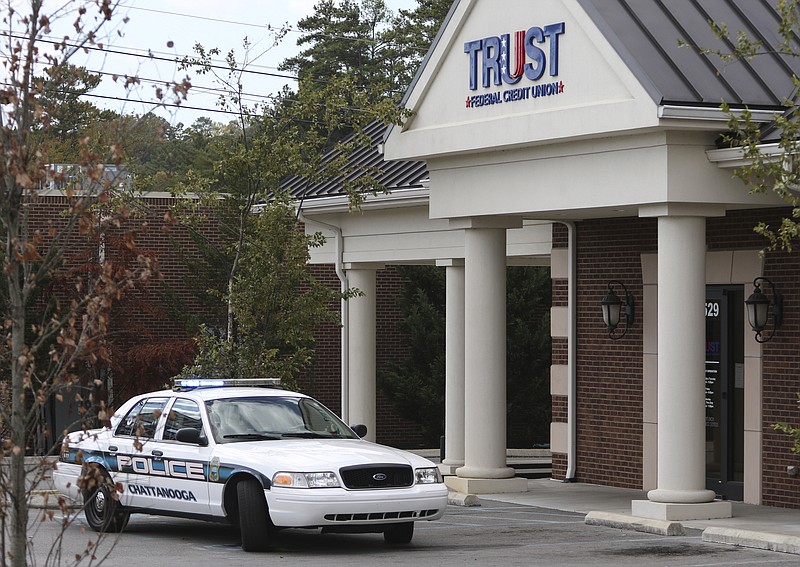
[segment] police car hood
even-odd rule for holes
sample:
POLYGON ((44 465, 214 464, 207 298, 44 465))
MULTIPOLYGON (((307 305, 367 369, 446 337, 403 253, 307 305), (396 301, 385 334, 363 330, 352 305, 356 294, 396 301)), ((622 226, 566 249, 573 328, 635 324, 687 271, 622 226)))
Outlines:
POLYGON ((426 459, 408 452, 358 439, 292 439, 287 440, 229 443, 217 448, 217 452, 222 462, 249 463, 256 468, 261 469, 267 464, 271 470, 316 471, 334 469, 344 466, 372 464, 401 464, 416 467, 430 467, 435 465, 426 459))

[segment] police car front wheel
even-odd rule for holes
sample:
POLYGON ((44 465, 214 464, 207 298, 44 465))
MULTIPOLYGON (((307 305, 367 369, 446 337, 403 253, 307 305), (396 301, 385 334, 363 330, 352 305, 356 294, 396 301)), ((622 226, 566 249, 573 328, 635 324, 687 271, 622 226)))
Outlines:
POLYGON ((393 544, 407 544, 412 540, 414 531, 414 522, 408 522, 406 523, 394 524, 387 527, 384 531, 384 539, 386 543, 393 544))
POLYGON ((119 498, 112 480, 105 470, 95 465, 89 465, 83 475, 84 487, 82 491, 86 521, 95 532, 109 532, 116 533, 121 532, 128 523, 129 515, 119 503, 119 498))
POLYGON ((270 546, 270 539, 274 530, 270 521, 263 487, 255 478, 247 478, 239 482, 237 486, 237 494, 239 513, 239 525, 241 533, 241 546, 244 551, 266 551, 270 546))

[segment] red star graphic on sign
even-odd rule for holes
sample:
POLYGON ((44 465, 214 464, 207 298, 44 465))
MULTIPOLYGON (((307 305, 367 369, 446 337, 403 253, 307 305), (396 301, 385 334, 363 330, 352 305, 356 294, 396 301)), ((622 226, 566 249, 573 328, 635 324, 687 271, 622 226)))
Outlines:
POLYGON ((466 107, 469 108, 470 108, 470 97, 467 97, 466 100, 466 107))

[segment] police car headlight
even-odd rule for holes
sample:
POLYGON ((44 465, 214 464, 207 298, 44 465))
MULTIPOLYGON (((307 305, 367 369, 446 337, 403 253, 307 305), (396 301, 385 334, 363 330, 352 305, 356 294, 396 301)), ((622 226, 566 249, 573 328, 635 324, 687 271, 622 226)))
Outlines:
POLYGON ((273 477, 272 482, 273 486, 293 488, 324 488, 339 487, 340 485, 335 473, 331 472, 298 473, 288 472, 278 472, 273 477))
POLYGON ((438 468, 434 467, 429 468, 424 468, 416 469, 415 474, 416 484, 430 484, 443 482, 440 474, 438 468))

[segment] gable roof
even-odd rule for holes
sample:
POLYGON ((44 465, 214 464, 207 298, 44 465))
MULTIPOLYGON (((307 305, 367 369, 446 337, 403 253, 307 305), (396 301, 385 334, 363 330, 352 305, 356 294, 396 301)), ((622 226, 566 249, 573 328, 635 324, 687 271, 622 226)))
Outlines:
MULTIPOLYGON (((784 39, 777 33, 781 19, 774 0, 577 0, 619 55, 640 80, 657 104, 672 104, 694 106, 718 106, 723 101, 733 106, 781 108, 785 100, 793 96, 794 88, 792 77, 800 75, 800 58, 780 54, 778 46, 784 39), (724 23, 734 40, 739 30, 762 44, 764 53, 748 61, 725 61, 715 54, 706 54, 704 50, 717 50, 728 54, 734 46, 731 42, 718 37, 709 22, 724 23), (679 45, 678 39, 699 49, 679 45)), ((793 47, 800 48, 796 35, 793 47)))
MULTIPOLYGON (((800 76, 800 58, 779 54, 778 46, 784 40, 777 32, 781 19, 777 7, 778 0, 573 0, 583 9, 658 105, 718 107, 723 101, 734 107, 783 109, 785 100, 794 96, 793 76, 800 76), (762 44, 764 53, 749 61, 727 61, 702 49, 730 52, 734 44, 718 37, 708 22, 724 23, 733 37, 741 30, 762 44), (680 46, 679 40, 696 47, 680 46)), ((390 190, 419 187, 428 176, 425 161, 384 160, 379 148, 394 127, 375 123, 370 126, 371 145, 349 156, 354 178, 368 169, 379 171, 378 180, 390 190)), ((332 179, 306 187, 304 178, 294 177, 284 180, 283 185, 296 198, 311 199, 342 194, 342 179, 332 179)), ((403 99, 404 104, 414 89, 461 0, 454 0, 449 12, 403 99)), ((324 159, 332 159, 338 154, 333 149, 324 159)), ((795 47, 800 51, 800 41, 794 36, 795 47)))
MULTIPOLYGON (((381 148, 386 125, 377 121, 370 124, 365 130, 371 139, 371 145, 359 148, 348 156, 348 179, 341 177, 331 178, 308 186, 304 177, 294 176, 284 179, 281 184, 282 188, 289 191, 294 199, 311 199, 344 194, 343 187, 345 181, 351 182, 369 173, 383 186, 389 190, 420 188, 428 176, 426 162, 419 161, 384 160, 381 148)), ((332 149, 323 156, 323 162, 330 162, 339 156, 339 150, 332 149)))

